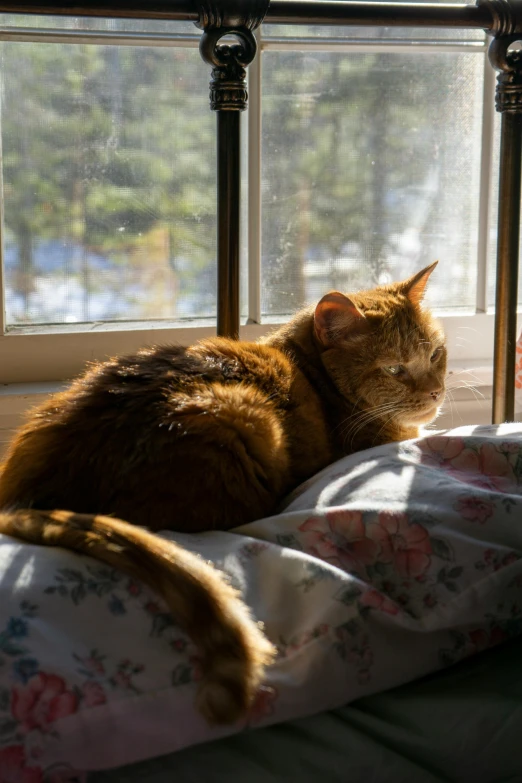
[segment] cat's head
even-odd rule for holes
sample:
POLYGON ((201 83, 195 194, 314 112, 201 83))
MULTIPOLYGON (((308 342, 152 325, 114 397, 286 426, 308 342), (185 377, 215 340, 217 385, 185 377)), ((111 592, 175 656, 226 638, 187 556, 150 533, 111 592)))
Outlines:
POLYGON ((401 428, 418 427, 434 419, 443 401, 445 392, 446 356, 445 338, 441 328, 428 311, 422 309, 421 304, 428 278, 436 266, 436 262, 404 281, 348 295, 333 291, 323 297, 316 307, 314 317, 314 332, 326 369, 343 396, 367 413, 366 419, 368 424, 375 418, 401 428))

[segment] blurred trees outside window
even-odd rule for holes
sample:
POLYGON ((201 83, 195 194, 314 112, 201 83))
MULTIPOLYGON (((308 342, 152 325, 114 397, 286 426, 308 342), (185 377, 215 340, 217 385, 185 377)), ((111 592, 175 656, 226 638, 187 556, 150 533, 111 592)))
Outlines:
MULTIPOLYGON (((4 216, 3 249, 7 326, 168 319, 214 319, 216 307, 216 203, 215 117, 208 107, 209 68, 200 60, 194 26, 169 23, 168 30, 194 33, 194 46, 144 46, 8 41, 0 42, 4 216)), ((262 53, 261 311, 266 320, 282 318, 331 289, 351 290, 407 276, 438 257, 445 270, 430 286, 430 305, 448 310, 474 311, 476 294, 484 67, 483 33, 462 34, 462 45, 453 50, 422 47, 423 30, 408 51, 392 48, 399 31, 338 28, 276 29, 267 25, 262 34, 271 45, 262 53), (387 51, 339 50, 327 42, 326 35, 356 39, 364 34, 379 43, 392 40, 387 51), (278 50, 277 42, 281 36, 305 36, 300 46, 278 50), (305 41, 325 36, 324 51, 308 47, 305 41)), ((101 21, 59 20, 60 27, 88 29, 101 21)), ((165 24, 133 21, 133 29, 152 32, 165 29, 165 24)), ((3 14, 2 25, 22 25, 27 19, 3 14)), ((106 21, 104 30, 120 29, 125 21, 106 21)), ((59 25, 55 19, 40 18, 41 27, 59 25)))

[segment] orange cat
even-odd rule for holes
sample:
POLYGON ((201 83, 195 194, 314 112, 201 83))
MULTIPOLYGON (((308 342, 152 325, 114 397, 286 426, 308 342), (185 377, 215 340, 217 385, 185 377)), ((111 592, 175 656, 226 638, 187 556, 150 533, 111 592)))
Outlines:
POLYGON ((227 529, 273 513, 285 493, 335 459, 359 449, 417 436, 421 425, 434 419, 443 400, 446 353, 441 327, 419 306, 434 264, 403 282, 353 294, 329 293, 314 307, 298 313, 288 324, 257 344, 218 338, 206 340, 187 348, 176 346, 151 348, 95 365, 67 389, 34 410, 9 449, 0 480, 0 532, 38 542, 81 550, 139 577, 163 593, 179 623, 202 649, 206 674, 200 690, 200 707, 210 720, 230 721, 246 710, 274 652, 233 591, 213 569, 179 547, 121 521, 93 515, 110 514, 156 531, 165 528, 181 531, 227 529), (82 514, 52 510, 70 508, 82 514))

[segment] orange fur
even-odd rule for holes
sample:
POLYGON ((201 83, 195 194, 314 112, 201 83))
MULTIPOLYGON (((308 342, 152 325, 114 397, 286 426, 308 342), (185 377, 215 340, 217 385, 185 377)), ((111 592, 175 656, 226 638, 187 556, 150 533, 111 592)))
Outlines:
POLYGON ((403 282, 345 296, 337 291, 326 295, 317 305, 298 314, 288 324, 258 344, 216 338, 186 348, 176 346, 151 348, 95 365, 67 389, 32 412, 10 446, 0 479, 0 532, 35 541, 79 549, 125 570, 139 569, 139 575, 163 593, 178 620, 201 646, 207 665, 207 678, 202 685, 201 702, 209 720, 232 720, 247 708, 273 651, 245 610, 241 615, 238 599, 216 572, 176 546, 118 520, 92 515, 111 514, 154 530, 169 528, 179 530, 227 529, 274 512, 286 492, 344 453, 418 435, 419 426, 434 418, 443 398, 446 355, 442 331, 420 304, 433 265, 403 282), (204 596, 216 607, 210 628, 199 628, 196 609, 204 596), (65 512, 19 511, 25 509, 72 508, 89 517, 65 512), (227 605, 236 621, 227 623, 227 605))

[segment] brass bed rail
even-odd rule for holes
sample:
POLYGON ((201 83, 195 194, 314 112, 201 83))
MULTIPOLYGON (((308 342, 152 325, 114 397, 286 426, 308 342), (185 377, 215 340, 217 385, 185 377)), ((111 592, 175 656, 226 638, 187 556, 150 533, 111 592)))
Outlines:
POLYGON ((502 114, 500 161, 492 423, 500 423, 514 418, 514 395, 522 162, 522 52, 510 47, 522 38, 522 0, 478 0, 475 5, 421 3, 355 2, 351 0, 109 0, 90 0, 86 3, 27 1, 21 3, 0 1, 0 12, 71 16, 155 19, 191 21, 203 31, 200 44, 201 56, 212 68, 210 87, 210 104, 217 116, 217 251, 218 279, 217 330, 220 335, 235 337, 239 334, 240 160, 240 131, 239 112, 247 108, 246 69, 256 55, 255 29, 261 24, 294 24, 453 28, 483 29, 493 37, 489 50, 490 63, 497 70, 496 109, 502 114), (232 33, 235 43, 220 43, 221 38, 232 33))

